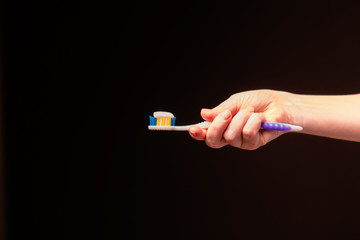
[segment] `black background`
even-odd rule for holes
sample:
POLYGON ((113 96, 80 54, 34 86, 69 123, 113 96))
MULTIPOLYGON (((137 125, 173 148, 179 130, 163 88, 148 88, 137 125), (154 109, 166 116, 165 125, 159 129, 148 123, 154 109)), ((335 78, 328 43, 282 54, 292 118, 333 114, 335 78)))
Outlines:
POLYGON ((212 3, 159 2, 73 1, 3 1, 3 54, 6 205, 6 228, 9 239, 108 239, 272 239, 276 238, 299 239, 358 239, 360 235, 360 156, 358 143, 297 134, 288 134, 255 151, 246 151, 229 147, 217 150, 206 147, 204 143, 192 140, 187 133, 147 131, 148 116, 158 109, 174 112, 179 125, 202 121, 199 112, 202 107, 214 107, 234 93, 244 90, 266 88, 306 94, 341 94, 358 93, 360 88, 360 7, 355 5, 319 4, 303 2, 212 3))

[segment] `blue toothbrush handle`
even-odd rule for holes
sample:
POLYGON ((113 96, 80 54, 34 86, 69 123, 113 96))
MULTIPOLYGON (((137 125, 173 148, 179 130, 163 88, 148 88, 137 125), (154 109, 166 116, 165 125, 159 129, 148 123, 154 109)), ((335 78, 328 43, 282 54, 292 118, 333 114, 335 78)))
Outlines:
POLYGON ((302 129, 301 127, 288 124, 281 123, 267 122, 263 122, 261 125, 261 129, 267 130, 280 131, 301 131, 302 129))

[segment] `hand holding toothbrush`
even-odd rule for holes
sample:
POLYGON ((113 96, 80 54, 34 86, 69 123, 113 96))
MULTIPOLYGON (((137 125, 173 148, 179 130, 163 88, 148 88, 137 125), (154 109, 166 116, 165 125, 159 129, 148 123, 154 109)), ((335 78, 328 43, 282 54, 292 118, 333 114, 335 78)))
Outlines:
POLYGON ((267 90, 254 90, 235 94, 213 109, 202 109, 201 116, 206 120, 212 122, 208 129, 201 128, 197 126, 193 126, 189 130, 190 135, 197 140, 203 140, 209 147, 218 148, 228 145, 244 149, 253 150, 258 148, 287 132, 280 131, 269 131, 260 129, 263 122, 273 122, 288 123, 294 125, 298 125, 303 127, 303 133, 353 141, 360 141, 360 94, 336 96, 299 95, 286 92, 267 90))

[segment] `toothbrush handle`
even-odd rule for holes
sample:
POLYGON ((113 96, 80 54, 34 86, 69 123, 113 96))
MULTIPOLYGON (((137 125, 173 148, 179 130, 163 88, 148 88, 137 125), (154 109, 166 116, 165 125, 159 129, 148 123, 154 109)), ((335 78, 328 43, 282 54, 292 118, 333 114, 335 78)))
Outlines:
POLYGON ((267 130, 282 131, 301 131, 302 129, 302 127, 298 126, 296 126, 288 124, 281 123, 267 122, 263 122, 261 125, 261 129, 267 130))
POLYGON ((261 129, 268 130, 283 131, 287 131, 291 130, 291 127, 285 124, 269 122, 265 122, 261 123, 261 129))

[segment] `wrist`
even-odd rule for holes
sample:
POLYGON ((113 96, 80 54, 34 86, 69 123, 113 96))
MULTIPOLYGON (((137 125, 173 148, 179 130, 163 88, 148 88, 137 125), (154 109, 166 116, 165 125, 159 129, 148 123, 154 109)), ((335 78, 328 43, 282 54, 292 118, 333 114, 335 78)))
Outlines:
POLYGON ((294 94, 289 92, 281 91, 273 91, 273 95, 276 96, 276 100, 283 110, 284 114, 283 121, 290 124, 295 125, 301 126, 303 127, 305 123, 304 118, 304 109, 302 106, 302 95, 294 94))

